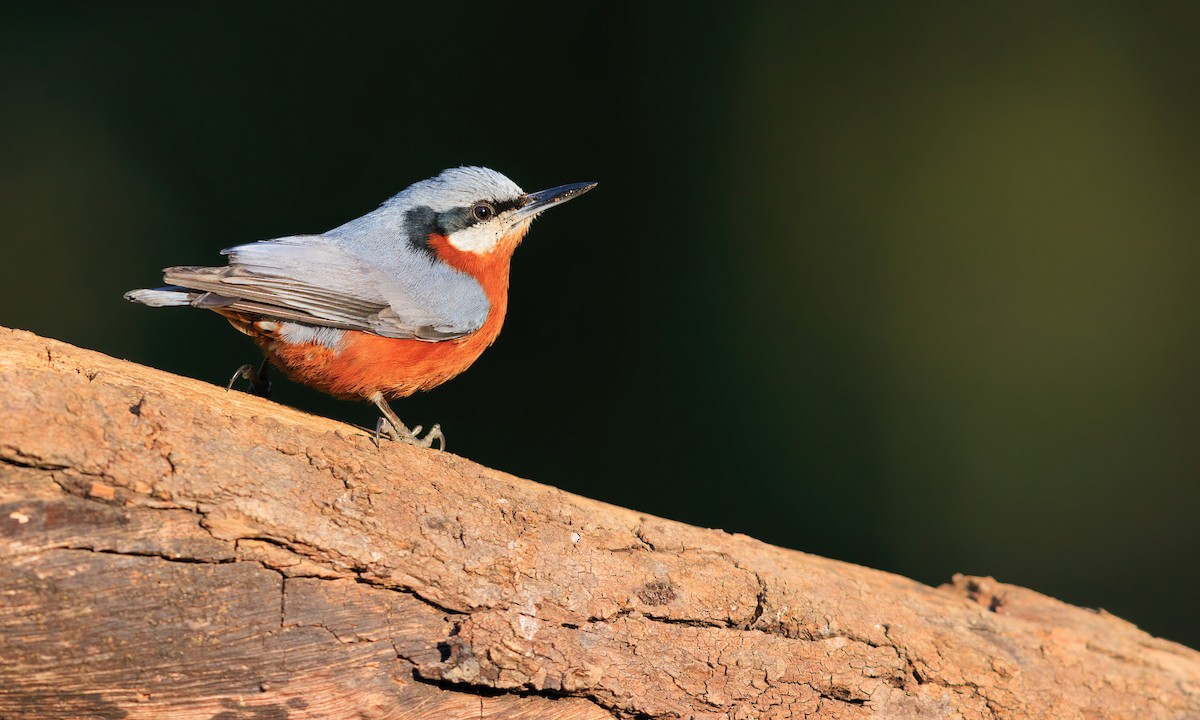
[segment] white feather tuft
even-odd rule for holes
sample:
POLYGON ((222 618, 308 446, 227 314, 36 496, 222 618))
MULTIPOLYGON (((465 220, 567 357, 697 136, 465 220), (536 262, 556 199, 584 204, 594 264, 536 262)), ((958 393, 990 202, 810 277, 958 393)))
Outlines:
POLYGON ((123 297, 130 302, 139 303, 152 307, 186 306, 191 304, 193 300, 201 294, 180 289, 158 288, 160 289, 142 289, 129 291, 123 297))

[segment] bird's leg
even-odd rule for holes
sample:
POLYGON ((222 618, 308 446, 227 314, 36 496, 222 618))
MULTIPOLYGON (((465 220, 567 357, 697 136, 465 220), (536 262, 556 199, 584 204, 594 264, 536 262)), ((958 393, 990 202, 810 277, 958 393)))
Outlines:
POLYGON ((381 432, 385 433, 394 441, 403 442, 420 447, 430 448, 436 439, 439 450, 445 450, 445 438, 438 424, 433 425, 423 439, 418 437, 423 427, 417 426, 410 430, 403 424, 384 399, 381 393, 377 392, 369 398, 384 415, 378 419, 376 426, 376 443, 378 444, 381 432))
POLYGON ((265 358, 256 373, 252 364, 242 365, 233 375, 227 386, 227 391, 231 389, 238 379, 246 379, 250 384, 249 393, 268 399, 271 391, 271 383, 268 376, 269 360, 265 358))

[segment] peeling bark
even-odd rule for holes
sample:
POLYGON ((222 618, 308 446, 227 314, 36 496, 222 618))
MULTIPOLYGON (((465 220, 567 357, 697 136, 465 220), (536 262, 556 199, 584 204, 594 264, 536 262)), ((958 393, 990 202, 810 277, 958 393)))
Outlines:
POLYGON ((1127 622, 985 578, 960 577, 936 589, 900 577, 614 507, 493 471, 452 455, 391 444, 376 449, 365 431, 18 331, 0 330, 0 641, 0 718, 571 718, 1200 718, 1200 653, 1143 633, 1127 622))

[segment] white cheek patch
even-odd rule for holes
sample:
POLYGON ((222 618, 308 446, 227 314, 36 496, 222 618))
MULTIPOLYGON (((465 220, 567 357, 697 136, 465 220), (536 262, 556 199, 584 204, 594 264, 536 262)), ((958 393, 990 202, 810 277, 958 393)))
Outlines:
POLYGON ((497 226, 501 223, 489 222, 478 225, 475 225, 453 233, 447 237, 449 243, 458 250, 480 254, 490 252, 499 242, 503 235, 503 228, 497 226))

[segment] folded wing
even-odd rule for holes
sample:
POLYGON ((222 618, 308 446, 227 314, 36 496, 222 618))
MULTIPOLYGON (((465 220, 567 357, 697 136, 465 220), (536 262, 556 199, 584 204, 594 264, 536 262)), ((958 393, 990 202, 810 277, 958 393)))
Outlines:
POLYGON ((165 282, 200 293, 189 304, 216 310, 228 309, 317 326, 366 331, 388 337, 436 341, 460 337, 478 329, 486 319, 489 305, 483 290, 472 277, 413 252, 402 265, 393 263, 386 273, 368 259, 357 256, 334 240, 323 236, 296 236, 232 247, 222 252, 230 257, 227 267, 175 267, 164 270, 165 282))

